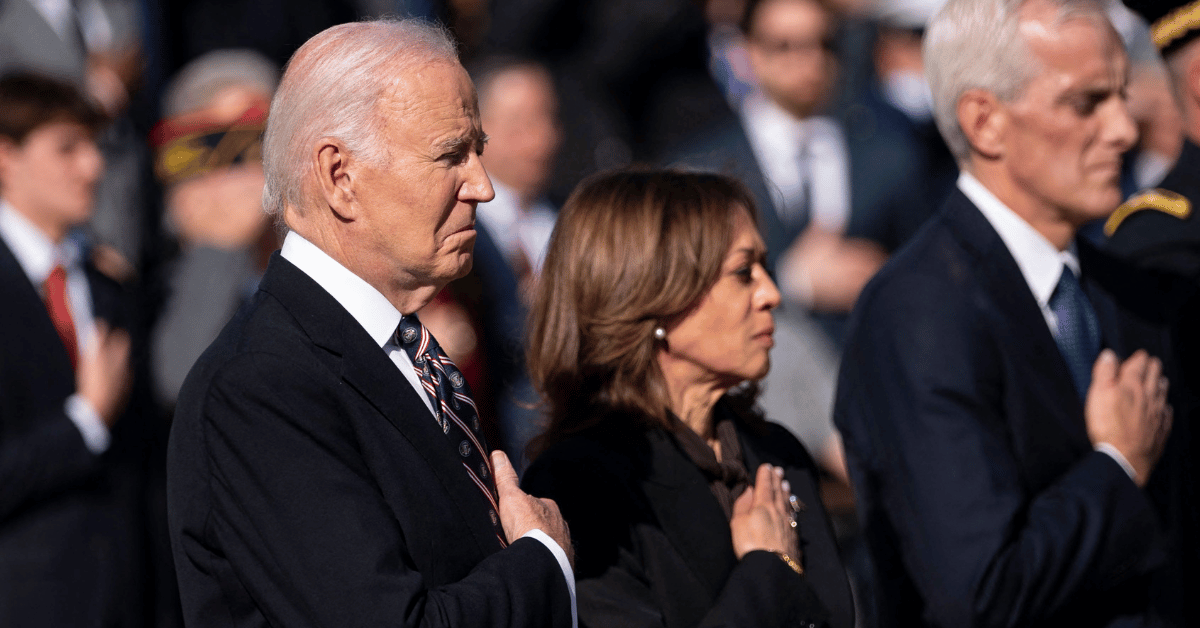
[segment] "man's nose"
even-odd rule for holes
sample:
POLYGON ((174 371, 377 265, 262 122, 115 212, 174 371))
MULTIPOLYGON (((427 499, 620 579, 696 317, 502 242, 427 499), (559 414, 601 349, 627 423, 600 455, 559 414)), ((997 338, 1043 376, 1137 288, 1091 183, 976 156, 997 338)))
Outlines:
POLYGON ((1105 122, 1107 139, 1115 144, 1122 153, 1132 148, 1138 140, 1139 132, 1137 125, 1130 113, 1127 104, 1124 99, 1117 99, 1110 108, 1105 122))
POLYGON ((495 193, 490 178, 485 169, 479 155, 472 153, 468 166, 467 178, 460 190, 460 201, 489 202, 495 198, 495 193))
POLYGON ((98 146, 93 142, 87 142, 85 146, 81 149, 80 158, 81 166, 86 176, 92 179, 97 179, 101 176, 104 166, 104 158, 98 146))

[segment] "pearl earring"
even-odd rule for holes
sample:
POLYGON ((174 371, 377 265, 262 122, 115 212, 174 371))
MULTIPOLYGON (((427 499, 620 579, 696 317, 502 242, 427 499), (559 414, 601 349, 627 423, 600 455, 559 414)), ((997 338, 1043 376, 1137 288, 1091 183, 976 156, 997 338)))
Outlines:
POLYGON ((666 330, 661 326, 655 328, 654 332, 654 336, 656 340, 662 341, 666 339, 666 330))

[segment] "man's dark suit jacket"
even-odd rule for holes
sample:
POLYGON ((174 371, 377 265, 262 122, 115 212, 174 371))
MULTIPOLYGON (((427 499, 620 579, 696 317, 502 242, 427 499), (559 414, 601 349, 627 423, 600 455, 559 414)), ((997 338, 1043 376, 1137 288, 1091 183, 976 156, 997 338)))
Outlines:
POLYGON ((187 626, 569 626, 569 591, 554 555, 536 539, 520 539, 502 551, 489 518, 490 505, 464 472, 458 455, 408 381, 353 317, 304 273, 276 253, 253 300, 232 321, 194 367, 180 394, 168 452, 168 502, 171 537, 187 626))
MULTIPOLYGON (((891 626, 1066 626, 1159 625, 1170 583, 1158 582, 1168 545, 1150 500, 1108 455, 1094 451, 1086 432, 1083 405, 1044 318, 1014 259, 986 218, 960 191, 954 190, 942 210, 869 284, 856 306, 839 382, 834 418, 843 435, 863 528, 877 571, 881 618, 891 626)), ((1081 240, 1077 242, 1085 289, 1099 318, 1104 344, 1123 358, 1139 348, 1169 359, 1153 285, 1129 280, 1126 270, 1081 240)))
MULTIPOLYGON (((76 379, 68 354, 37 291, 4 241, 0 238, 0 289, 5 299, 0 311, 0 626, 137 626, 142 609, 137 583, 141 560, 135 477, 113 457, 121 447, 116 434, 111 448, 103 457, 92 454, 63 407, 66 399, 76 391, 76 379)), ((123 322, 121 288, 88 266, 87 272, 95 316, 118 326, 123 322)))
POLYGON ((577 554, 578 603, 581 627, 630 627, 753 626, 757 628, 825 626, 848 628, 853 625, 853 603, 830 525, 817 491, 818 468, 801 444, 781 426, 760 421, 752 425, 739 421, 737 426, 746 466, 751 475, 763 462, 782 467, 795 495, 807 506, 798 517, 802 563, 808 574, 801 578, 771 552, 750 552, 739 562, 734 554, 729 523, 702 473, 665 429, 643 427, 626 416, 612 416, 596 427, 560 443, 538 457, 524 476, 523 485, 531 494, 555 499, 570 527, 577 554))

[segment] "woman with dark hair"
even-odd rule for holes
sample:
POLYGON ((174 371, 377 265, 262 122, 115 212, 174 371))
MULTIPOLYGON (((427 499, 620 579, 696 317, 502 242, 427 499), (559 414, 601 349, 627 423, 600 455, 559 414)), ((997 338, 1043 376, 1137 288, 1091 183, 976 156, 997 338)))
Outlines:
POLYGON ((771 310, 779 304, 779 293, 764 267, 765 247, 756 229, 753 200, 741 184, 720 175, 658 171, 599 174, 581 184, 563 208, 553 235, 532 309, 528 366, 549 412, 547 429, 530 447, 534 461, 524 478, 529 493, 555 499, 570 527, 575 546, 579 620, 585 626, 828 626, 848 628, 854 624, 850 591, 817 489, 818 469, 805 448, 782 427, 765 421, 755 410, 756 381, 767 373, 774 326, 771 310))

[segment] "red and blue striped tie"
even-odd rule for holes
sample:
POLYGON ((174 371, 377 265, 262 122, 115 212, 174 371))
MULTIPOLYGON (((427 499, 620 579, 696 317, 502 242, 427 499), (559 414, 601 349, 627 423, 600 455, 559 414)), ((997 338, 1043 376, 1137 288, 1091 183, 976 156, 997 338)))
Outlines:
POLYGON ((464 376, 445 353, 429 331, 421 323, 415 313, 403 317, 392 340, 405 351, 411 360, 421 383, 433 405, 435 419, 450 443, 457 443, 456 448, 466 473, 491 504, 489 514, 496 535, 502 547, 508 546, 498 514, 498 495, 495 485, 487 447, 482 433, 477 409, 464 376))

